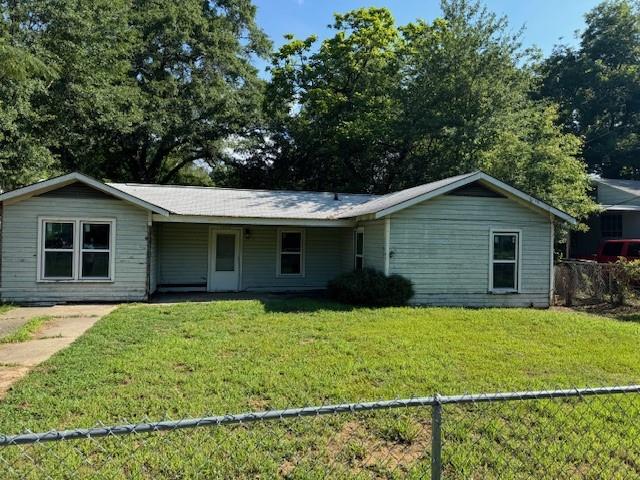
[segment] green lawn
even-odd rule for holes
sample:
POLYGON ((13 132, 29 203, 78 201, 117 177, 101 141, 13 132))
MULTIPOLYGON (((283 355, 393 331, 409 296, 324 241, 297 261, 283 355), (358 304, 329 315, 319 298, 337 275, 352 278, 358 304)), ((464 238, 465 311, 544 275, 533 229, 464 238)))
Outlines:
MULTIPOLYGON (((640 324, 569 312, 510 309, 479 310, 419 308, 356 309, 314 300, 282 300, 274 301, 227 301, 169 306, 123 306, 97 323, 88 333, 19 382, 0 404, 0 432, 32 431, 167 417, 175 418, 310 405, 423 395, 640 383, 640 324)), ((429 409, 398 411, 273 423, 269 425, 193 431, 125 439, 102 440, 100 446, 111 459, 103 471, 138 478, 209 476, 314 478, 315 469, 329 462, 339 478, 345 475, 394 477, 390 471, 420 477, 428 467, 429 409), (132 460, 114 449, 133 442, 139 447, 132 460), (381 441, 386 458, 401 457, 407 461, 390 464, 373 450, 381 441)), ((593 451, 617 447, 623 437, 595 435, 582 456, 564 438, 563 446, 533 462, 528 451, 514 468, 500 464, 521 450, 491 439, 497 432, 517 442, 533 442, 527 449, 554 439, 554 419, 581 423, 571 429, 579 443, 592 434, 588 419, 604 428, 619 423, 629 435, 628 413, 597 401, 559 405, 556 401, 508 406, 445 409, 445 455, 452 478, 526 477, 543 462, 547 469, 568 461, 581 472, 594 462, 593 451), (540 427, 540 438, 525 434, 540 427), (486 458, 476 458, 480 450, 486 458)), ((30 455, 65 457, 60 471, 82 463, 84 454, 96 461, 96 443, 76 441, 74 449, 34 447, 30 455)), ((630 460, 619 460, 624 472, 634 471, 640 476, 640 455, 630 460)), ((640 419, 639 402, 630 404, 640 419)), ((9 456, 19 453, 5 449, 0 453, 9 456)), ((593 479, 604 471, 593 470, 593 479)))

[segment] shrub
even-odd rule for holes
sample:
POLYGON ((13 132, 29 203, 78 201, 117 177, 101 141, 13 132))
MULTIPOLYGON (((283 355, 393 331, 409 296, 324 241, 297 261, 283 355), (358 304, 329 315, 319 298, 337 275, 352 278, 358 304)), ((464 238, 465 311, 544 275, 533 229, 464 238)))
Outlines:
POLYGON ((621 258, 614 264, 613 264, 615 276, 614 281, 617 288, 617 294, 615 298, 615 303, 619 304, 623 304, 628 297, 632 296, 638 292, 640 288, 640 260, 630 261, 621 258))
POLYGON ((365 269, 360 271, 342 274, 329 283, 328 290, 330 297, 343 303, 373 306, 396 306, 405 305, 414 294, 413 285, 409 280, 399 275, 386 276, 381 272, 371 269, 365 269))

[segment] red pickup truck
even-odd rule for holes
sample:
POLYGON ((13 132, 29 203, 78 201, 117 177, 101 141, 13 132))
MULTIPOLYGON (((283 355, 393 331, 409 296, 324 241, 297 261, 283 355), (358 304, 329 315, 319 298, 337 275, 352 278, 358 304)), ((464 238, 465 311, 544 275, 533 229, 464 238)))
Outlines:
POLYGON ((595 258, 598 263, 611 263, 617 261, 619 257, 623 257, 628 260, 640 260, 640 239, 623 239, 621 240, 607 240, 602 243, 599 248, 595 258))

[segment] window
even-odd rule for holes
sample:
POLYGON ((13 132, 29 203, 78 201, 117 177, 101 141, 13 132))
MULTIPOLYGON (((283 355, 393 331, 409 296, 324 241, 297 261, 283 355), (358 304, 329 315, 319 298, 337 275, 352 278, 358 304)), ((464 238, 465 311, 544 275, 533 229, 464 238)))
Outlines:
POLYGON ((43 219, 40 224, 41 249, 39 253, 39 281, 111 281, 113 276, 112 267, 113 231, 115 222, 111 220, 97 221, 74 219, 51 220, 43 219))
POLYGON ((603 215, 601 218, 601 236, 611 238, 622 238, 622 215, 616 214, 610 215, 603 215))
POLYGON ((278 267, 277 274, 283 276, 296 275, 300 276, 304 275, 304 262, 303 258, 304 240, 304 236, 303 231, 297 230, 280 230, 278 233, 278 267))
POLYGON ((518 290, 519 264, 520 246, 519 248, 520 232, 492 232, 491 237, 491 255, 490 276, 491 290, 498 292, 514 292, 518 290))
POLYGON ((364 229, 360 228, 354 231, 354 267, 355 271, 363 271, 364 247, 364 229))
POLYGON ((111 252, 110 248, 111 240, 111 224, 105 222, 97 223, 81 222, 82 234, 81 257, 81 279, 108 279, 110 276, 110 263, 111 252))
POLYGON ((216 236, 215 265, 215 271, 220 272, 231 272, 235 271, 236 247, 236 234, 217 233, 216 236))
POLYGON ((44 222, 44 241, 43 264, 43 277, 49 279, 72 279, 74 276, 74 236, 75 223, 69 222, 44 222))

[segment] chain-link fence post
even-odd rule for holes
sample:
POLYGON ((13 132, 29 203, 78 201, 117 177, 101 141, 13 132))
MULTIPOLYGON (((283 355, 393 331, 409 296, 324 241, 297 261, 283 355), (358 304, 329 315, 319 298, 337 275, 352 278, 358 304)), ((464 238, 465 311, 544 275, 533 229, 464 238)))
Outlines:
POLYGON ((439 396, 437 393, 434 398, 435 402, 432 407, 432 433, 431 437, 432 441, 431 450, 431 480, 440 480, 442 471, 442 461, 441 457, 442 449, 441 433, 442 421, 442 406, 439 400, 439 396))

